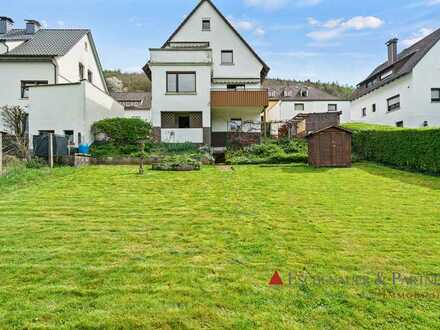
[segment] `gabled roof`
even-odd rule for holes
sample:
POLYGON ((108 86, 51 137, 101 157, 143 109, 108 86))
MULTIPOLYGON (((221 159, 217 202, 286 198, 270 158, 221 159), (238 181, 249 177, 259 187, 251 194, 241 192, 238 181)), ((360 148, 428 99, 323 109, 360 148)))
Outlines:
POLYGON ((29 35, 25 34, 25 30, 13 30, 9 33, 4 35, 0 35, 0 40, 22 40, 26 41, 21 45, 4 54, 0 55, 1 56, 63 56, 86 35, 91 31, 84 29, 71 30, 63 29, 43 29, 37 31, 34 35, 29 35))
POLYGON ((105 90, 108 94, 108 90, 102 67, 96 47, 90 30, 86 29, 41 29, 33 34, 26 34, 26 29, 12 29, 9 33, 0 35, 0 41, 23 41, 25 42, 8 52, 0 54, 0 58, 4 59, 11 58, 30 57, 34 58, 43 57, 65 56, 85 35, 88 35, 92 51, 94 55, 105 90))
POLYGON ((314 131, 306 135, 306 138, 308 138, 312 136, 327 130, 331 128, 332 128, 345 132, 349 134, 353 134, 353 132, 344 128, 343 128, 339 126, 331 125, 333 126, 326 127, 316 131, 314 131))
POLYGON ((261 78, 264 79, 267 75, 270 70, 270 68, 261 58, 249 44, 233 26, 229 21, 213 3, 211 0, 201 0, 199 3, 183 21, 167 40, 162 47, 163 48, 167 47, 168 43, 172 41, 172 40, 183 27, 189 20, 205 2, 209 3, 217 13, 232 30, 239 38, 264 67, 261 73, 261 78))
POLYGON ((346 101, 346 99, 341 97, 335 96, 313 86, 306 85, 300 84, 281 86, 271 86, 270 82, 264 82, 264 87, 268 88, 269 96, 269 100, 295 101, 305 102, 309 101, 346 101), (302 96, 301 91, 307 89, 308 91, 308 96, 302 96))
POLYGON ((140 106, 136 106, 126 107, 126 110, 147 110, 151 109, 151 100, 152 96, 151 92, 114 92, 109 94, 117 101, 120 102, 127 102, 132 101, 137 102, 141 102, 140 106))
POLYGON ((397 61, 393 64, 389 64, 388 61, 381 64, 363 81, 358 85, 364 85, 368 82, 377 79, 377 82, 368 88, 365 86, 360 87, 354 92, 353 97, 355 99, 365 95, 407 74, 411 73, 414 68, 440 39, 440 28, 426 37, 400 53, 398 55, 397 61), (379 76, 391 70, 394 72, 385 79, 381 80, 379 76))

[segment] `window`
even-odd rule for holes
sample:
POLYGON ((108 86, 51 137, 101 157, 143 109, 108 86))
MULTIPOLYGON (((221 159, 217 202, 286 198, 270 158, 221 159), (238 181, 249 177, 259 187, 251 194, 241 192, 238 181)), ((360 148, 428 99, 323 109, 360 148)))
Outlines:
POLYGON ((88 43, 86 42, 85 41, 84 46, 85 51, 88 51, 88 43))
POLYGON ((389 71, 388 71, 382 74, 380 77, 381 80, 384 80, 389 77, 393 74, 393 71, 391 70, 389 71))
POLYGON ((431 101, 434 102, 440 102, 440 88, 435 88, 431 89, 431 101))
POLYGON ((78 132, 77 137, 78 146, 79 145, 83 144, 82 143, 82 136, 80 132, 78 132))
POLYGON ((87 73, 88 73, 88 81, 91 83, 93 83, 93 74, 89 69, 87 73))
POLYGON ((245 90, 245 84, 228 84, 227 87, 228 90, 245 90))
POLYGON ((362 117, 366 117, 367 115, 367 110, 368 109, 364 108, 362 110, 361 116, 362 114, 362 117))
POLYGON ((373 104, 372 107, 372 112, 375 113, 377 109, 376 106, 376 104, 373 104))
POLYGON ((47 85, 48 83, 48 81, 21 81, 21 98, 26 99, 29 97, 29 87, 34 86, 43 85, 47 85))
POLYGON ((404 122, 403 121, 400 121, 396 122, 396 127, 398 127, 403 128, 404 126, 404 122))
POLYGON ((309 95, 309 91, 306 87, 306 89, 302 89, 301 92, 301 97, 308 97, 309 95))
POLYGON ((79 63, 79 78, 80 80, 84 80, 84 65, 81 63, 79 63))
POLYGON ((65 130, 64 133, 65 136, 68 140, 68 144, 70 145, 74 144, 74 131, 72 130, 65 130))
POLYGON ((240 119, 234 118, 230 120, 229 126, 229 130, 233 132, 237 132, 241 131, 242 125, 242 119, 240 119))
POLYGON ((188 115, 180 115, 182 116, 178 116, 178 128, 183 129, 187 129, 191 127, 190 124, 190 116, 188 115))
POLYGON ((167 93, 196 93, 196 72, 188 72, 172 73, 168 72, 167 75, 167 93))
POLYGON ((392 97, 387 100, 388 108, 388 112, 401 109, 400 108, 400 95, 399 95, 392 97))
POLYGON ((211 20, 208 18, 206 18, 202 20, 202 31, 210 31, 211 29, 211 20))
POLYGON ((328 107, 328 111, 331 112, 336 112, 338 109, 337 104, 329 104, 328 107))
POLYGON ((234 63, 233 55, 233 51, 231 50, 224 50, 222 51, 221 52, 221 63, 224 65, 233 65, 234 63))
POLYGON ((305 107, 303 103, 296 103, 294 106, 294 110, 297 111, 304 111, 305 107))

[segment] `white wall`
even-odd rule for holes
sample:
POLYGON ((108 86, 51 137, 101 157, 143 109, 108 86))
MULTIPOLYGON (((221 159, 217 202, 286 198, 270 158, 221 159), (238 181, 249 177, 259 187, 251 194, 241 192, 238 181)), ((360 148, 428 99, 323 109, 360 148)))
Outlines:
POLYGON ((414 128, 422 127, 425 120, 428 121, 429 126, 440 126, 440 103, 431 103, 431 88, 440 88, 440 43, 437 43, 419 63, 414 69, 413 72, 358 99, 353 101, 351 105, 351 115, 352 121, 380 124, 395 126, 397 122, 403 121, 405 127, 414 128), (400 99, 401 106, 400 110, 389 112, 387 110, 387 99, 400 93, 401 101, 400 99), (367 108, 367 116, 362 118, 361 113, 363 107, 367 108), (376 114, 372 112, 372 104, 376 104, 377 109, 376 114))
POLYGON ((51 63, 45 62, 0 62, 0 106, 7 105, 16 105, 24 107, 27 107, 29 100, 21 98, 21 80, 41 80, 46 81, 50 84, 54 84, 55 71, 54 67, 51 63))
MULTIPOLYGON (((351 102, 351 120, 355 122, 363 122, 375 124, 381 124, 395 126, 397 121, 405 120, 411 112, 411 94, 410 92, 413 87, 412 79, 412 75, 408 75, 378 89, 373 92, 351 102), (401 109, 400 110, 388 112, 387 99, 400 94, 401 109), (367 108, 367 116, 362 117, 362 109, 367 108), (374 114, 372 111, 373 104, 376 104, 376 111, 374 114)), ((416 126, 420 127, 421 125, 416 126)))
POLYGON ((214 72, 214 77, 227 78, 260 78, 260 73, 263 67, 262 65, 240 39, 214 10, 208 2, 205 2, 189 20, 171 41, 209 41, 213 54, 212 53, 214 64, 213 68, 214 72), (234 50, 234 66, 221 65, 221 50, 234 50), (202 18, 211 18, 211 31, 202 31, 202 18))
POLYGON ((95 122, 106 118, 123 117, 123 107, 109 96, 89 83, 85 81, 81 83, 51 86, 35 87, 30 88, 29 123, 29 131, 31 136, 37 134, 41 130, 54 130, 55 134, 64 135, 64 130, 74 130, 74 142, 78 144, 78 133, 81 133, 82 139, 82 143, 89 143, 93 142, 93 137, 91 133, 91 127, 95 122))
POLYGON ((212 111, 212 132, 228 132, 228 123, 232 119, 241 119, 243 123, 247 121, 254 123, 254 125, 248 125, 242 129, 246 132, 251 129, 253 129, 249 132, 257 133, 261 132, 261 109, 253 108, 214 108, 212 111))
POLYGON ((152 76, 152 121, 153 127, 161 127, 161 112, 203 112, 203 127, 210 127, 211 122, 210 107, 210 94, 211 72, 211 67, 206 65, 196 66, 176 66, 171 65, 167 66, 151 66, 152 76), (181 71, 196 72, 196 93, 188 95, 179 94, 175 95, 171 94, 167 95, 166 87, 166 73, 170 71, 181 71))
POLYGON ((151 122, 151 111, 149 110, 124 110, 124 117, 127 118, 138 118, 143 120, 147 122, 151 122))
POLYGON ((186 142, 202 144, 203 142, 203 128, 197 128, 195 129, 161 129, 161 141, 168 143, 186 143, 186 142))
POLYGON ((93 84, 102 90, 105 90, 104 82, 101 78, 99 68, 94 55, 89 37, 85 35, 65 56, 55 58, 58 65, 59 82, 77 82, 80 80, 79 73, 79 63, 84 64, 84 79, 87 79, 87 73, 89 69, 93 74, 93 84), (87 42, 87 50, 85 45, 87 42))

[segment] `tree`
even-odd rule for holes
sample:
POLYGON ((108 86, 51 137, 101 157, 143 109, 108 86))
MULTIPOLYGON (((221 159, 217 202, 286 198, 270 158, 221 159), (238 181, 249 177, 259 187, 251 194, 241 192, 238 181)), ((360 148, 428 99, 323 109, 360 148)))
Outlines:
POLYGON ((29 146, 29 141, 27 133, 27 127, 28 115, 22 107, 18 106, 2 106, 0 110, 4 128, 6 129, 7 133, 11 135, 10 143, 12 148, 16 153, 18 157, 29 160, 30 159, 29 146))
POLYGON ((124 86, 123 81, 118 78, 114 76, 112 76, 105 79, 109 90, 111 92, 123 92, 124 90, 124 86))

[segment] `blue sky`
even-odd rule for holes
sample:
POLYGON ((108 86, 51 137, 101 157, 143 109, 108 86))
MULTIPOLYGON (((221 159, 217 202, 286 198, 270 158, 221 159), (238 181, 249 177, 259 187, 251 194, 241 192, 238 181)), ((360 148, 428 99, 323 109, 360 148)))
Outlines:
MULTIPOLYGON (((409 45, 440 26, 440 0, 242 0, 213 0, 216 4, 271 67, 270 77, 336 81, 346 84, 355 84, 361 80, 377 65, 384 61, 386 56, 385 42, 394 36, 400 39, 400 49, 409 45)), ((39 20, 49 28, 91 28, 104 68, 119 68, 125 71, 139 71, 148 59, 148 48, 161 45, 196 4, 197 0, 26 0, 8 1, 8 6, 2 6, 0 15, 11 16, 19 27, 23 26, 23 20, 30 18, 39 20)))

